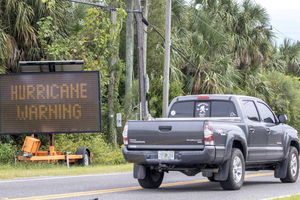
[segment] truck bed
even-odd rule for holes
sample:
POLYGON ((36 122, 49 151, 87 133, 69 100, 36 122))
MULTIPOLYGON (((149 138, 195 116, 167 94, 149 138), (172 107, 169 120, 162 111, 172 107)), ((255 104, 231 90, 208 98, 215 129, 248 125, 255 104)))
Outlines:
POLYGON ((204 124, 207 122, 214 122, 237 121, 242 120, 238 117, 223 117, 219 118, 160 118, 152 120, 146 121, 128 121, 128 149, 154 149, 166 150, 170 149, 175 150, 179 149, 184 150, 200 150, 204 148, 204 140, 203 142, 204 134, 204 124))

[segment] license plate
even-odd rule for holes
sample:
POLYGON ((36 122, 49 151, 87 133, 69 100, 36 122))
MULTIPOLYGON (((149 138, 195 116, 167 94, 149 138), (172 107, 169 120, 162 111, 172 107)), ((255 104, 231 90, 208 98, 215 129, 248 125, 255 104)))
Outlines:
POLYGON ((158 151, 158 159, 161 160, 174 160, 175 155, 174 151, 158 151))

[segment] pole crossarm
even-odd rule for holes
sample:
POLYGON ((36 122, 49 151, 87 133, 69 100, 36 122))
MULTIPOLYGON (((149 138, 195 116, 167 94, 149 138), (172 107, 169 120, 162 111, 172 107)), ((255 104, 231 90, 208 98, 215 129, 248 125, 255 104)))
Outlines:
MULTIPOLYGON (((116 10, 120 9, 122 8, 111 7, 113 6, 108 6, 97 3, 88 2, 79 0, 69 0, 70 2, 83 4, 93 6, 104 9, 108 11, 118 11, 116 10)), ((124 10, 128 13, 142 13, 142 11, 140 10, 136 10, 126 9, 124 10)))

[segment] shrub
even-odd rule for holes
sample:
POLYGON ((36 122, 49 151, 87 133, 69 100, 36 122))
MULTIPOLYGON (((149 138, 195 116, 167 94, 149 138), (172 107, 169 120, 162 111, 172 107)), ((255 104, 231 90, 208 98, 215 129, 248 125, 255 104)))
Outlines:
POLYGON ((9 143, 0 143, 0 163, 3 164, 12 163, 14 162, 14 158, 16 154, 17 150, 16 146, 13 145, 9 143))
POLYGON ((119 147, 114 147, 106 142, 103 135, 99 134, 90 134, 84 133, 80 134, 76 133, 78 134, 64 134, 56 135, 55 138, 55 145, 57 149, 63 152, 68 152, 75 153, 78 147, 84 146, 90 149, 93 156, 92 161, 92 162, 96 164, 118 164, 125 163, 125 161, 122 155, 121 148, 119 147))
POLYGON ((279 72, 274 71, 266 74, 267 83, 272 90, 272 95, 268 96, 265 98, 269 104, 277 114, 287 114, 288 118, 288 123, 299 131, 300 131, 300 111, 299 107, 300 101, 300 89, 299 78, 283 74, 279 72))

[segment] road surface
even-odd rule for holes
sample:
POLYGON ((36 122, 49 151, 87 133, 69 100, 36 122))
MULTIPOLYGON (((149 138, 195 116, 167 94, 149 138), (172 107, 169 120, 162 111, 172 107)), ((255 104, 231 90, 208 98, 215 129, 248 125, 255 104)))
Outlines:
POLYGON ((272 171, 262 171, 247 173, 245 181, 241 190, 237 191, 223 191, 218 183, 213 183, 206 181, 208 180, 200 175, 192 177, 188 177, 178 172, 172 172, 166 174, 161 188, 153 190, 145 189, 141 189, 135 179, 133 179, 131 172, 124 173, 108 174, 85 175, 79 176, 50 177, 30 178, 7 180, 0 180, 0 199, 29 200, 50 200, 54 199, 73 200, 92 200, 96 199, 101 200, 178 200, 186 199, 191 200, 207 200, 243 200, 264 199, 293 194, 300 193, 300 180, 293 184, 282 184, 279 179, 275 179, 272 171))

